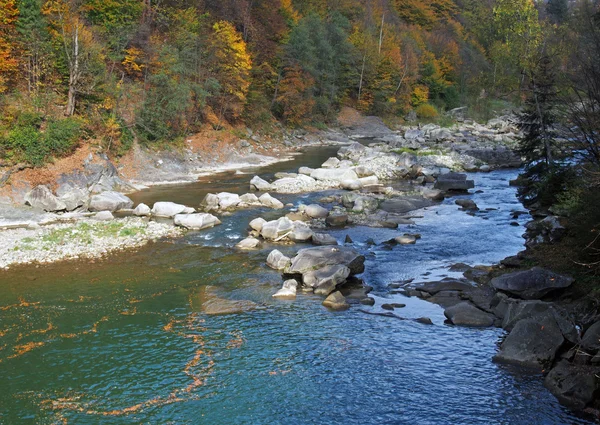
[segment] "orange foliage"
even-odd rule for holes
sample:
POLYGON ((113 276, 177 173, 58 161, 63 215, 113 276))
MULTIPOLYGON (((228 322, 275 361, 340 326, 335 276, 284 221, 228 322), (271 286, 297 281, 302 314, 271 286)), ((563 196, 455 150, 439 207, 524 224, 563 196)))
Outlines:
POLYGON ((4 92, 7 88, 8 80, 17 69, 18 65, 17 59, 14 55, 14 47, 12 43, 15 33, 15 25, 18 15, 18 11, 15 0, 0 0, 0 93, 4 92))

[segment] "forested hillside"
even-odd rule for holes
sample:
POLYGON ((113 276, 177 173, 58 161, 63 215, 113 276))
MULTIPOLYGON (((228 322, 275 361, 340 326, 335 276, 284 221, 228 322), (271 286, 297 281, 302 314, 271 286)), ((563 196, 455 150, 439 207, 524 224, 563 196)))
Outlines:
POLYGON ((38 166, 53 156, 67 155, 78 143, 93 142, 114 156, 124 154, 136 140, 148 145, 173 143, 209 124, 216 129, 231 125, 268 127, 278 120, 287 126, 319 125, 333 121, 341 105, 350 105, 365 113, 402 120, 407 114, 429 120, 452 108, 465 105, 484 118, 496 98, 521 103, 528 80, 527 75, 542 55, 550 53, 562 71, 571 69, 573 43, 580 38, 578 15, 595 6, 586 0, 569 5, 566 0, 535 3, 531 0, 347 0, 327 1, 305 0, 170 0, 153 2, 149 0, 0 0, 0 85, 2 116, 0 155, 5 165, 23 162, 38 166))

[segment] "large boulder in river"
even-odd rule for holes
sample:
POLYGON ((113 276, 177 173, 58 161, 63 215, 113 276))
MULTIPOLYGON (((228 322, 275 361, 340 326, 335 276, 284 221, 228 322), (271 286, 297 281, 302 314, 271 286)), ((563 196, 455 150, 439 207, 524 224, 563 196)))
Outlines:
POLYGON ((343 265, 339 264, 338 265, 326 266, 318 270, 306 272, 302 275, 302 279, 305 286, 309 288, 312 288, 317 295, 329 295, 336 287, 338 285, 345 282, 350 275, 351 272, 349 268, 343 265))
POLYGON ((585 366, 575 365, 565 361, 561 361, 549 372, 545 379, 544 384, 557 399, 563 404, 575 410, 582 410, 596 400, 600 394, 600 367, 596 366, 585 366))
POLYGON ((317 180, 321 180, 341 182, 347 180, 358 180, 359 178, 355 171, 351 169, 330 169, 320 168, 315 170, 311 173, 310 177, 317 180))
POLYGON ((467 175, 458 173, 447 173, 445 174, 439 175, 433 188, 445 191, 468 191, 468 189, 474 188, 474 180, 467 180, 467 175))
POLYGON ((387 200, 381 203, 380 208, 382 210, 389 213, 399 214, 403 214, 422 208, 430 206, 433 204, 430 200, 422 198, 416 197, 402 197, 404 198, 399 198, 387 200))
POLYGON ((475 327, 491 327, 494 323, 495 317, 491 314, 485 312, 479 309, 469 302, 462 302, 448 308, 444 312, 444 314, 451 323, 458 326, 475 327))
POLYGON ((350 269, 352 275, 359 274, 364 271, 364 265, 365 257, 352 248, 346 247, 339 247, 323 246, 303 249, 299 251, 292 261, 291 265, 286 269, 286 273, 293 274, 301 274, 320 269, 326 266, 335 265, 344 265, 350 269))
POLYGON ((140 217, 147 216, 151 215, 151 210, 149 206, 143 203, 140 203, 133 211, 133 215, 140 217))
POLYGON ((260 232, 262 237, 267 240, 277 240, 292 232, 294 229, 294 223, 286 217, 282 217, 277 220, 275 220, 264 223, 260 232))
POLYGON ((84 205, 89 199, 89 193, 86 189, 78 188, 74 188, 61 195, 59 199, 64 203, 67 211, 72 211, 84 205))
POLYGON ((269 193, 264 193, 266 194, 261 195, 258 199, 262 205, 274 209, 280 209, 284 208, 284 204, 276 198, 272 197, 269 193))
POLYGON ((156 202, 153 206, 151 212, 154 216, 159 217, 171 218, 179 214, 189 213, 194 212, 194 210, 185 206, 185 205, 173 203, 174 202, 156 202))
POLYGON ((260 191, 268 191, 272 189, 272 188, 271 184, 266 181, 258 176, 254 176, 250 182, 250 187, 253 189, 260 191))
POLYGON ((67 209, 66 204, 52 193, 49 188, 43 185, 39 185, 25 195, 25 203, 35 208, 39 208, 49 212, 65 210, 67 209))
POLYGON ((529 270, 505 274, 491 280, 491 286, 498 290, 514 295, 523 299, 540 299, 549 293, 558 289, 562 289, 570 286, 574 282, 571 277, 560 275, 539 267, 535 267, 529 270))
POLYGON ((133 202, 131 199, 119 192, 106 191, 99 194, 92 196, 90 201, 89 208, 90 211, 117 211, 123 209, 129 209, 133 207, 133 202))
POLYGON ((221 192, 216 195, 219 200, 219 208, 224 209, 235 208, 241 201, 240 196, 237 194, 226 192, 221 192))
POLYGON ((278 250, 273 250, 268 256, 266 262, 268 266, 276 270, 282 270, 291 264, 291 259, 283 254, 278 250))
POLYGON ((542 371, 548 368, 553 362, 557 352, 564 343, 564 338, 562 332, 555 319, 550 315, 545 315, 540 317, 522 320, 517 323, 501 345, 499 352, 493 358, 496 362, 512 364, 542 371))
POLYGON ((328 216, 329 212, 327 209, 317 204, 313 204, 306 206, 304 210, 304 214, 311 218, 325 218, 328 216))
POLYGON ((174 224, 189 229, 197 230, 201 230, 213 227, 222 223, 217 217, 207 213, 199 213, 197 214, 179 214, 174 217, 174 224))
POLYGON ((345 297, 338 291, 331 294, 324 300, 322 304, 329 309, 341 311, 342 310, 346 310, 351 307, 346 301, 345 297))

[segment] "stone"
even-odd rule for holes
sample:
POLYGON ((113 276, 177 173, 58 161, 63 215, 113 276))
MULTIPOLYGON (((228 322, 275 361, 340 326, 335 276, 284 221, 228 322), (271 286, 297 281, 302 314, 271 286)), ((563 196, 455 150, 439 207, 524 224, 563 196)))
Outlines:
POLYGON ((424 198, 405 197, 403 198, 399 198, 387 200, 381 203, 380 208, 382 210, 389 213, 399 214, 403 214, 419 209, 433 205, 432 201, 424 198))
POLYGON ((272 186, 266 181, 258 176, 255 176, 251 179, 250 184, 251 188, 256 190, 259 191, 267 191, 272 190, 272 186))
POLYGON ((174 224, 188 229, 201 230, 213 227, 222 223, 217 217, 207 213, 196 213, 194 214, 179 214, 174 217, 174 224))
POLYGON ((416 237, 415 237, 411 235, 402 235, 404 236, 399 236, 395 238, 394 239, 395 242, 402 245, 416 244, 416 237))
POLYGON ((284 282, 282 288, 272 295, 273 298, 286 299, 295 299, 297 291, 298 283, 295 279, 289 279, 284 282))
POLYGON ((469 302, 462 302, 460 303, 448 308, 444 312, 444 314, 451 323, 458 326, 475 327, 491 327, 494 323, 495 317, 491 314, 485 312, 479 309, 469 302))
POLYGON ((344 207, 347 208, 353 208, 355 202, 359 197, 360 195, 356 193, 344 193, 341 198, 341 202, 344 207))
POLYGON ((459 206, 464 210, 469 210, 474 211, 479 210, 479 209, 477 205, 473 200, 467 199, 459 199, 455 201, 455 204, 459 206))
POLYGON ((263 224, 262 228, 260 233, 263 238, 267 240, 277 240, 282 237, 290 233, 294 230, 294 223, 286 217, 282 217, 277 220, 274 220, 263 224))
POLYGON ((217 194, 219 201, 219 209, 226 209, 235 208, 241 201, 240 196, 237 194, 226 192, 222 192, 217 194))
POLYGON ((67 208, 66 204, 52 193, 49 188, 43 185, 39 185, 25 195, 25 203, 35 208, 39 208, 49 212, 66 210, 67 208))
POLYGON ((306 206, 304 210, 304 214, 305 214, 311 218, 313 218, 320 219, 328 217, 329 211, 325 208, 317 204, 313 204, 306 206))
POLYGON ((371 169, 364 166, 358 166, 354 167, 354 169, 359 178, 374 176, 375 173, 371 169))
POLYGON ((147 216, 151 215, 151 210, 149 206, 143 203, 140 203, 133 211, 133 215, 140 217, 143 216, 147 216))
POLYGON ((600 351, 600 321, 590 326, 585 332, 581 340, 581 347, 587 351, 591 353, 595 353, 600 351))
POLYGON ((326 224, 331 227, 342 227, 346 225, 348 221, 348 215, 344 214, 330 214, 326 219, 326 224))
POLYGON ((554 360, 557 352, 564 343, 564 337, 556 321, 552 317, 546 316, 540 320, 533 318, 520 320, 515 326, 503 342, 498 353, 492 358, 495 362, 512 364, 542 371, 548 368, 554 360))
POLYGON ((535 267, 529 270, 515 272, 502 275, 491 280, 491 286, 498 290, 509 293, 524 299, 539 299, 551 292, 560 289, 568 287, 574 282, 571 277, 560 275, 539 267, 535 267))
POLYGON ((99 211, 101 212, 97 212, 93 217, 95 220, 102 221, 109 221, 114 219, 114 218, 113 214, 109 211, 99 211))
POLYGON ((284 204, 280 201, 273 197, 268 193, 265 193, 258 198, 261 204, 267 207, 274 209, 280 209, 284 208, 284 204))
POLYGON ((415 289, 419 291, 426 292, 432 295, 434 295, 442 291, 457 291, 461 292, 466 291, 473 289, 473 286, 465 282, 453 279, 446 279, 441 281, 429 282, 418 284, 420 283, 415 284, 415 289))
POLYGON ((279 250, 273 250, 268 256, 266 262, 267 266, 276 270, 282 270, 291 264, 291 259, 282 254, 279 250))
POLYGON ((331 157, 320 166, 323 168, 329 168, 329 169, 338 167, 340 163, 340 161, 338 158, 332 157, 331 157))
POLYGON ((208 212, 216 210, 220 209, 219 208, 219 199, 217 195, 208 193, 201 202, 200 206, 203 210, 208 212))
POLYGON ((315 271, 308 271, 302 275, 302 280, 305 286, 309 287, 314 289, 315 294, 320 295, 328 295, 335 290, 336 286, 345 282, 350 275, 351 272, 349 268, 343 265, 337 264, 339 265, 334 265, 326 266, 315 271))
POLYGON ((250 228, 260 233, 265 223, 267 223, 268 222, 264 219, 260 217, 259 218, 253 219, 249 224, 250 228))
POLYGON ((474 188, 474 180, 467 180, 467 175, 458 173, 447 173, 445 174, 439 175, 433 188, 445 191, 467 191, 470 189, 474 188))
POLYGON ((423 138, 424 136, 424 132, 418 129, 410 129, 405 132, 404 137, 407 140, 415 140, 419 138, 423 138))
POLYGON ((364 265, 365 257, 350 247, 336 247, 325 246, 319 247, 307 248, 300 250, 292 260, 290 267, 285 271, 290 274, 303 274, 307 272, 319 269, 331 265, 344 265, 350 269, 352 275, 361 274, 364 270, 364 265))
POLYGON ((345 297, 338 291, 336 291, 331 294, 324 300, 322 304, 326 307, 330 309, 340 311, 349 309, 350 305, 346 301, 345 297))
POLYGON ((421 317, 414 320, 418 323, 419 323, 427 325, 433 325, 433 323, 431 319, 427 317, 421 317))
POLYGON ((248 237, 239 242, 236 246, 236 248, 244 250, 248 250, 255 249, 260 245, 260 241, 257 239, 252 237, 248 237))
POLYGON ((359 196, 355 201, 352 210, 354 212, 364 212, 369 213, 373 212, 377 210, 379 206, 379 200, 370 197, 364 196, 359 196))
POLYGON ((133 202, 131 199, 119 192, 106 191, 92 196, 90 200, 89 209, 91 211, 117 211, 123 209, 131 209, 133 206, 133 202))
POLYGON ((360 180, 356 179, 347 179, 349 180, 344 180, 340 182, 340 185, 342 189, 347 190, 360 190, 362 187, 360 180))
POLYGON ((311 173, 310 177, 314 179, 319 180, 341 182, 347 180, 358 180, 358 176, 354 170, 350 169, 332 169, 320 168, 315 170, 311 173))
POLYGON ((556 398, 563 404, 570 408, 577 410, 582 410, 597 399, 600 389, 600 367, 596 366, 587 366, 573 365, 566 361, 560 361, 555 367, 551 369, 544 381, 545 385, 556 398))
POLYGON ((254 194, 248 193, 249 194, 244 194, 240 196, 240 198, 241 204, 252 205, 261 205, 261 204, 258 197, 254 194))
POLYGON ((444 199, 444 195, 442 191, 438 189, 432 189, 424 187, 420 189, 422 196, 427 199, 434 201, 443 201, 444 199))
POLYGON ((255 309, 257 304, 248 300, 231 300, 219 297, 216 287, 210 286, 202 286, 197 293, 193 295, 191 301, 191 305, 192 309, 196 309, 199 307, 201 312, 208 315, 240 314, 255 309))
POLYGON ((159 217, 171 218, 179 214, 184 214, 187 207, 184 205, 171 202, 156 202, 153 206, 151 212, 154 216, 159 217))
POLYGON ((375 304, 375 300, 373 298, 369 297, 364 297, 366 298, 362 298, 359 302, 363 305, 372 306, 375 304))
POLYGON ((298 174, 301 174, 306 176, 310 176, 314 170, 313 168, 305 167, 300 167, 298 171, 298 174))
POLYGON ((319 246, 334 245, 338 245, 337 239, 334 237, 328 234, 324 233, 314 233, 312 236, 312 243, 319 246))
POLYGON ((295 221, 293 231, 287 237, 294 242, 304 242, 310 240, 314 234, 312 230, 308 225, 300 221, 295 221))
POLYGON ((89 195, 88 191, 83 189, 76 188, 67 192, 60 196, 60 201, 64 202, 67 211, 72 211, 78 208, 83 206, 89 199, 89 195))

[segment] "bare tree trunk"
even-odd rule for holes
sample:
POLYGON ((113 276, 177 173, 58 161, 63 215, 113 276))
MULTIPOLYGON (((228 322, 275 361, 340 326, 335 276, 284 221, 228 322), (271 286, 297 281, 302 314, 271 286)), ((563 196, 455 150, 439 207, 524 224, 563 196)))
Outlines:
POLYGON ((366 58, 367 55, 365 51, 365 53, 363 57, 361 73, 360 78, 358 96, 358 101, 362 100, 361 99, 363 82, 364 70, 365 70, 366 58))
POLYGON ((381 52, 383 37, 383 33, 384 25, 385 13, 383 13, 382 16, 382 21, 380 30, 379 45, 378 53, 380 56, 381 52))

